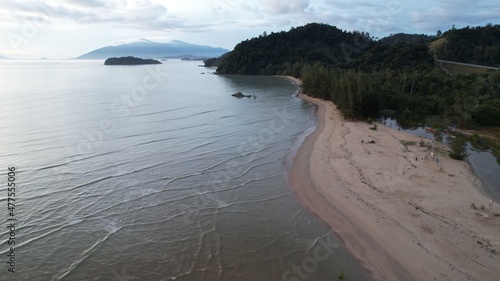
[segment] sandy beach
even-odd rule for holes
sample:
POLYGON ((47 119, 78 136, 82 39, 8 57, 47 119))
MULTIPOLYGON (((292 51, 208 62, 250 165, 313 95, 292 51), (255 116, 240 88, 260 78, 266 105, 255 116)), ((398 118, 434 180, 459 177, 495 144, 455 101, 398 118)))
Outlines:
POLYGON ((287 177, 291 187, 298 200, 310 211, 331 227, 332 231, 360 263, 371 272, 375 280, 498 280, 500 273, 500 217, 493 215, 500 212, 500 206, 495 202, 490 210, 490 199, 481 192, 482 188, 480 180, 473 175, 467 162, 450 159, 440 146, 424 138, 425 147, 420 145, 422 138, 389 128, 379 123, 376 131, 366 122, 345 121, 332 103, 300 94, 301 98, 317 105, 318 124, 315 132, 308 136, 297 153, 287 177), (428 149, 435 144, 436 150, 428 149))

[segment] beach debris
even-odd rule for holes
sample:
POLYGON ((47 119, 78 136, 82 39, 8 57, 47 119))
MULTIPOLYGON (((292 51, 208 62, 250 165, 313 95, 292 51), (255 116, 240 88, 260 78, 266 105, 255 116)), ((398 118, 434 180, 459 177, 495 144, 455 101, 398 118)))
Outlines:
POLYGON ((486 210, 485 205, 481 205, 480 209, 483 210, 485 210, 485 208, 486 210))
POLYGON ((476 212, 476 215, 483 218, 487 218, 490 216, 486 213, 480 212, 476 212))
POLYGON ((372 144, 374 144, 377 143, 373 140, 372 140, 366 143, 372 144))
POLYGON ((470 207, 471 209, 476 210, 478 209, 473 202, 472 204, 471 202, 470 207))

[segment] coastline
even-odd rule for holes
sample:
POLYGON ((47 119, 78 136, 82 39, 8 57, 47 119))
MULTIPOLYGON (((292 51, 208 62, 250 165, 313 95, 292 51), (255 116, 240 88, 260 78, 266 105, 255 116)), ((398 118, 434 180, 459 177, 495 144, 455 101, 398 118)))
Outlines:
MULTIPOLYGON (((418 146, 421 138, 380 125, 377 130, 370 130, 367 123, 345 121, 332 103, 300 94, 300 98, 317 105, 318 124, 315 131, 306 138, 296 155, 287 176, 290 187, 300 203, 326 223, 344 246, 372 275, 375 280, 495 280, 500 274, 500 217, 494 217, 491 213, 500 213, 499 204, 494 204, 492 210, 488 208, 489 199, 480 192, 482 182, 473 175, 467 163, 440 156, 440 168, 430 159, 426 148, 418 146), (470 208, 472 202, 478 207, 485 204, 486 210, 474 210, 470 208), (414 145, 403 145, 402 141, 417 143, 414 145)), ((287 76, 297 86, 301 81, 287 76)))

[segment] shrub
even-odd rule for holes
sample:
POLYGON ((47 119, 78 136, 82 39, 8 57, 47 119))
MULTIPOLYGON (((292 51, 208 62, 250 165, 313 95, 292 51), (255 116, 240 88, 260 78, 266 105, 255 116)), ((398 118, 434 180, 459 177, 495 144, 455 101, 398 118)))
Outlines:
POLYGON ((451 145, 451 151, 449 152, 449 156, 454 159, 459 160, 463 160, 469 155, 467 151, 466 142, 463 138, 456 138, 451 145))

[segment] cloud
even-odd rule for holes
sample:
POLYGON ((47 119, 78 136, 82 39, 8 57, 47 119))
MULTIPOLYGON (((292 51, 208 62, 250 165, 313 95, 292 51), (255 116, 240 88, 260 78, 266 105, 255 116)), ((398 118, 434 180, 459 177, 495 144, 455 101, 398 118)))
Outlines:
POLYGON ((438 28, 451 28, 452 23, 458 26, 456 27, 467 25, 480 25, 490 21, 497 21, 500 17, 500 7, 492 1, 478 0, 456 0, 452 1, 448 0, 434 3, 424 9, 421 9, 411 12, 411 23, 418 29, 425 31, 437 30, 438 28))
POLYGON ((107 6, 106 2, 102 0, 65 0, 60 2, 66 2, 77 6, 86 7, 103 7, 107 6))
MULTIPOLYGON (((345 30, 356 30, 368 32, 376 36, 383 36, 398 32, 417 33, 434 33, 437 29, 448 30, 454 23, 457 28, 468 25, 483 25, 489 22, 496 23, 500 17, 500 6, 496 0, 443 0, 439 1, 425 0, 415 1, 393 0, 215 0, 209 1, 189 0, 24 0, 0 0, 0 26, 5 34, 13 33, 22 35, 27 25, 34 25, 40 30, 36 38, 30 39, 33 48, 38 48, 38 44, 49 44, 56 39, 63 45, 63 41, 74 42, 75 38, 89 40, 88 44, 97 45, 107 45, 109 40, 117 41, 134 37, 163 36, 195 43, 218 45, 230 48, 241 41, 266 32, 287 30, 293 26, 298 26, 313 22, 326 23, 345 30)), ((7 49, 5 40, 0 45, 0 50, 7 49)))
POLYGON ((273 15, 281 15, 298 14, 306 12, 310 5, 309 0, 290 0, 286 1, 278 0, 262 0, 261 3, 263 7, 273 15))
POLYGON ((387 2, 392 2, 390 1, 386 1, 360 0, 331 0, 324 3, 331 8, 332 8, 349 10, 371 8, 370 9, 383 7, 384 6, 388 4, 387 2))
POLYGON ((124 0, 107 1, 95 0, 69 0, 29 1, 21 2, 13 0, 5 0, 0 3, 0 7, 7 11, 7 17, 2 20, 19 21, 19 17, 43 18, 46 22, 55 21, 71 21, 83 24, 97 24, 108 23, 116 26, 131 27, 142 29, 146 28, 159 29, 165 29, 181 27, 188 21, 182 20, 176 15, 169 13, 167 8, 161 4, 153 3, 147 0, 134 0, 130 1, 124 0))

